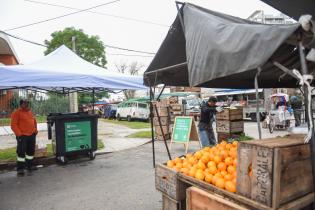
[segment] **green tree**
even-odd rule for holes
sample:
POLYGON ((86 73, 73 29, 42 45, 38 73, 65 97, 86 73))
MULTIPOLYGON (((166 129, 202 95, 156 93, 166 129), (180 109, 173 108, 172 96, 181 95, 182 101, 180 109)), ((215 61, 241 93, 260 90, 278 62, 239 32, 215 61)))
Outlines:
MULTIPOLYGON (((93 96, 92 93, 81 93, 79 94, 78 95, 78 100, 79 106, 88 104, 92 104, 93 100, 93 96)), ((104 92, 95 93, 95 102, 96 102, 102 98, 104 97, 106 98, 110 97, 108 96, 108 92, 102 91, 104 92)))
POLYGON ((73 27, 69 27, 61 31, 56 31, 51 34, 52 40, 44 40, 47 47, 46 51, 44 52, 45 56, 59 47, 64 44, 69 48, 72 49, 72 37, 76 37, 75 38, 76 53, 85 60, 90 62, 101 67, 105 68, 107 62, 105 54, 105 47, 103 43, 98 36, 90 36, 84 33, 82 29, 77 30, 73 27))

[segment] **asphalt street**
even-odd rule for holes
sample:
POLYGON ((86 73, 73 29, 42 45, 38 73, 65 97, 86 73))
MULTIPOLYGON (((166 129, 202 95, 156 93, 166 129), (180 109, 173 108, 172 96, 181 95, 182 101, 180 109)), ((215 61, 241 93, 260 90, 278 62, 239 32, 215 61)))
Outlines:
MULTIPOLYGON (((15 171, 0 174, 0 210, 73 210, 121 210, 125 209, 132 210, 149 210, 162 209, 162 204, 161 193, 155 190, 154 175, 154 170, 152 162, 152 144, 147 144, 142 146, 118 152, 100 155, 93 161, 83 159, 74 161, 65 166, 54 165, 40 169, 31 176, 17 177, 15 171)), ((156 153, 156 162, 161 163, 167 161, 167 155, 164 143, 160 141, 155 143, 156 153)), ((175 157, 185 153, 183 144, 177 144, 172 146, 171 154, 175 157)), ((191 151, 198 149, 197 141, 190 144, 191 151)))

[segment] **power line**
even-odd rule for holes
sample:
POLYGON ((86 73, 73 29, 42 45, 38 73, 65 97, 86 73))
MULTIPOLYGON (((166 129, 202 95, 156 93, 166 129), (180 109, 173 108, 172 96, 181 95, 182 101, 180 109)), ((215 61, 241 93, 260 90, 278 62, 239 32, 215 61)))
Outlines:
MULTIPOLYGON (((108 16, 121 19, 138 22, 154 25, 165 27, 170 27, 169 25, 158 23, 150 21, 133 18, 120 16, 116 15, 114 15, 106 13, 99 12, 93 11, 87 11, 85 12, 97 14, 99 15, 108 16)), ((79 8, 71 7, 58 4, 53 4, 45 2, 36 1, 32 0, 23 0, 25 1, 38 4, 46 5, 56 7, 69 9, 76 10, 80 10, 79 8)))
POLYGON ((97 8, 103 6, 110 4, 115 3, 121 0, 116 0, 114 1, 113 1, 105 3, 88 8, 84 9, 74 12, 73 12, 63 15, 52 18, 51 18, 44 20, 36 22, 33 23, 20 26, 9 29, 3 30, 5 31, 9 31, 18 29, 23 28, 30 26, 35 25, 46 22, 53 20, 54 20, 68 16, 76 14, 82 12, 97 8))
MULTIPOLYGON (((44 47, 47 47, 47 45, 42 44, 32 41, 16 36, 3 31, 0 31, 1 32, 5 34, 6 35, 19 40, 33 44, 44 47)), ((155 53, 148 52, 135 50, 131 49, 123 48, 115 46, 109 45, 103 45, 105 46, 109 48, 110 48, 126 51, 142 53, 147 54, 154 55, 155 53)), ((145 57, 144 55, 141 57, 145 57)), ((149 56, 148 56, 146 57, 151 57, 149 56)))
POLYGON ((23 38, 15 36, 16 35, 9 34, 3 31, 0 31, 1 32, 5 34, 6 35, 19 40, 33 44, 44 47, 48 47, 46 45, 38 43, 33 41, 27 40, 23 38))
POLYGON ((128 51, 141 53, 155 55, 156 53, 149 52, 143 51, 135 50, 124 48, 114 46, 110 45, 106 45, 106 43, 104 46, 115 49, 128 51))

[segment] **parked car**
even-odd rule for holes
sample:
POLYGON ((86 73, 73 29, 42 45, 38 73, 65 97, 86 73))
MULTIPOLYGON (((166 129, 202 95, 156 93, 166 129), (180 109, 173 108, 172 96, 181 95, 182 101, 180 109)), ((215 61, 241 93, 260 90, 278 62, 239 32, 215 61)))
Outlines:
POLYGON ((149 109, 148 104, 144 102, 133 101, 127 102, 129 101, 121 103, 120 103, 117 108, 117 112, 116 114, 117 120, 126 119, 129 121, 136 120, 134 119, 141 120, 149 120, 149 109))
POLYGON ((109 119, 116 119, 117 107, 117 105, 115 104, 111 104, 104 107, 104 118, 109 119))

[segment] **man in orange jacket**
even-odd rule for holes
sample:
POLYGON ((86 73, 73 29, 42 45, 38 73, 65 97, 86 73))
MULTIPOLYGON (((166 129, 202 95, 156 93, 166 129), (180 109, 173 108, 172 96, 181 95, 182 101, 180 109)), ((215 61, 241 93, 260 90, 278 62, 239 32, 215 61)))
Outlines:
POLYGON ((32 166, 32 162, 34 157, 35 149, 36 136, 38 132, 37 129, 37 124, 36 120, 31 111, 29 107, 29 103, 25 98, 20 101, 20 108, 13 112, 11 116, 11 128, 16 135, 17 143, 17 175, 23 176, 24 174, 25 164, 28 171, 30 172, 36 168, 32 166))

